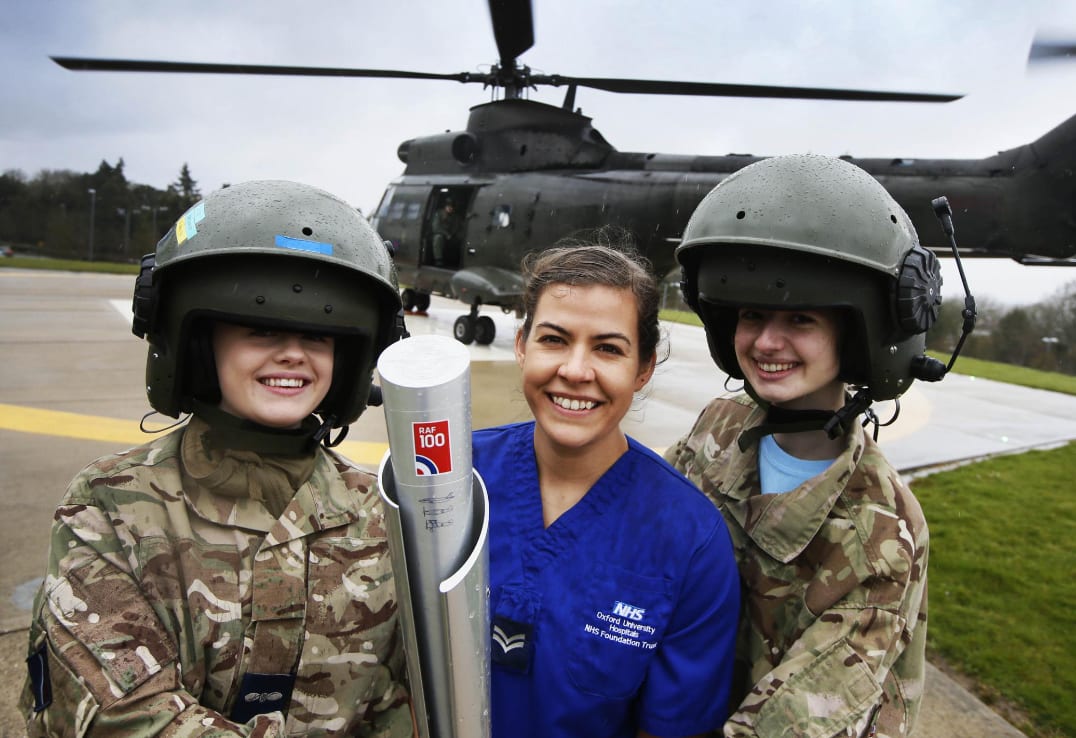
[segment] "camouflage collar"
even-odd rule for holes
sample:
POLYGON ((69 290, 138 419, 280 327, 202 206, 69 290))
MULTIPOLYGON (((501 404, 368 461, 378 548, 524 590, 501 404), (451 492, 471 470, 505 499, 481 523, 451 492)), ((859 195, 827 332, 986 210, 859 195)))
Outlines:
POLYGON ((325 530, 350 524, 366 514, 359 494, 347 485, 341 475, 341 470, 350 468, 331 451, 319 448, 316 453, 314 470, 310 477, 296 492, 293 498, 267 535, 263 547, 281 544, 325 530))
POLYGON ((183 490, 191 510, 201 518, 216 523, 269 533, 265 545, 273 545, 304 537, 318 531, 350 523, 360 516, 361 504, 342 480, 335 456, 315 446, 304 457, 260 455, 250 451, 229 451, 224 454, 205 447, 203 440, 209 428, 204 420, 195 415, 184 432, 180 447, 183 469, 183 490), (267 505, 266 493, 274 490, 280 494, 269 496, 280 502, 267 505))
MULTIPOLYGON (((185 485, 192 500, 196 489, 202 489, 214 495, 235 500, 248 499, 261 502, 273 520, 280 515, 297 490, 311 475, 315 462, 313 450, 301 455, 266 453, 219 445, 220 436, 215 436, 216 426, 209 425, 201 415, 195 415, 191 419, 181 443, 181 455, 185 477, 185 485)), ((223 506, 224 502, 207 500, 215 507, 223 506)))
POLYGON ((728 477, 731 483, 724 492, 730 499, 727 508, 748 537, 770 556, 786 564, 799 556, 816 535, 852 478, 865 447, 865 431, 855 424, 845 436, 845 446, 840 455, 826 471, 789 492, 764 495, 759 492, 757 445, 743 453, 730 455, 728 477))
POLYGON ((323 530, 346 525, 364 516, 361 496, 347 486, 340 473, 340 464, 330 450, 316 449, 313 470, 308 480, 301 484, 278 518, 274 518, 259 501, 244 497, 228 497, 212 493, 185 475, 182 489, 189 509, 200 518, 224 526, 234 526, 267 533, 262 549, 306 537, 323 530))

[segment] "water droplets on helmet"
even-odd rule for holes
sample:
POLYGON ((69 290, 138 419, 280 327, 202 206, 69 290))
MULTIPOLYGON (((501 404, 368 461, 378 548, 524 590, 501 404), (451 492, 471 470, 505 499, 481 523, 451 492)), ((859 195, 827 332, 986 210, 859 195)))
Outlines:
POLYGON ((676 256, 683 269, 685 297, 705 322, 711 353, 718 365, 734 377, 743 378, 732 347, 736 308, 743 305, 774 309, 841 308, 848 316, 841 358, 842 380, 868 389, 873 400, 891 399, 905 392, 912 382, 911 363, 925 348, 924 332, 936 318, 940 299, 941 276, 932 253, 922 248, 909 218, 879 182, 857 166, 839 159, 814 155, 794 155, 761 160, 726 178, 704 198, 691 217, 676 256))

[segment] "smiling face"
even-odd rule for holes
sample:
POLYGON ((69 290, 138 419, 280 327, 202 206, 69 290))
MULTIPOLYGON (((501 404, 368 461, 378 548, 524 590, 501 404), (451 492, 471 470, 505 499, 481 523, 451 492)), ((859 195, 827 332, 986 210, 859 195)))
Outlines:
POLYGON ((548 449, 562 455, 577 455, 585 451, 596 465, 607 467, 626 450, 626 439, 618 426, 632 404, 634 393, 644 387, 654 370, 654 356, 642 361, 638 346, 638 311, 635 298, 630 289, 598 285, 576 286, 554 283, 545 288, 539 296, 528 336, 521 331, 516 336, 516 355, 523 374, 523 391, 537 424, 535 441, 537 450, 548 449))
POLYGON ((334 359, 334 342, 333 337, 262 329, 218 322, 213 329, 213 348, 221 394, 220 409, 234 415, 271 428, 295 428, 321 404, 331 387, 334 359))
POLYGON ((790 311, 743 308, 738 311, 734 342, 736 357, 745 379, 763 400, 787 409, 837 410, 843 405, 845 386, 838 378, 840 366, 839 355, 840 325, 837 311, 830 309, 790 311))

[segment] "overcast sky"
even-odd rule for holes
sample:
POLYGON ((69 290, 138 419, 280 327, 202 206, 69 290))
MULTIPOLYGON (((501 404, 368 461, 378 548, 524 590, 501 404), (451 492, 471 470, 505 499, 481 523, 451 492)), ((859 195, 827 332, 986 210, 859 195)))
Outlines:
MULTIPOLYGON (((122 156, 128 180, 164 188, 186 162, 203 192, 247 179, 288 178, 323 187, 370 212, 387 183, 403 171, 395 150, 404 139, 465 127, 469 107, 490 100, 489 90, 453 82, 68 72, 50 61, 49 55, 377 68, 453 73, 484 68, 497 58, 484 0, 293 1, 8 0, 0 27, 0 169, 95 171, 102 158, 113 164, 122 156)), ((619 150, 693 154, 816 152, 831 155, 978 158, 1028 142, 1076 113, 1076 61, 1026 68, 1027 50, 1034 35, 1076 39, 1076 3, 993 0, 799 0, 795 2, 534 0, 535 46, 521 58, 536 71, 573 75, 966 93, 966 99, 945 105, 716 99, 625 95, 580 89, 576 103, 619 150)), ((1076 278, 1076 269, 1032 269, 990 259, 966 265, 973 292, 1012 304, 1033 302, 1076 278)), ((942 261, 949 298, 960 280, 951 260, 942 261)), ((532 98, 559 105, 564 90, 542 88, 532 98)))

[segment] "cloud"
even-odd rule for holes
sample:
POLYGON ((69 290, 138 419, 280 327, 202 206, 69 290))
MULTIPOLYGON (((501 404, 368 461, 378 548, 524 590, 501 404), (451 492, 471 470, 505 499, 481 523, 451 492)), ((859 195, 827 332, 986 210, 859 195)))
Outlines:
MULTIPOLYGON (((53 0, 11 4, 0 32, 5 107, 0 115, 0 168, 94 170, 102 159, 124 158, 129 179, 159 187, 173 181, 185 161, 205 191, 227 183, 266 177, 293 178, 323 187, 370 211, 384 188, 404 168, 394 153, 402 140, 466 126, 469 107, 490 100, 490 90, 449 82, 68 72, 50 62, 48 55, 60 55, 400 69, 450 73, 472 71, 497 61, 487 6, 482 0, 414 0, 408 3, 259 1, 148 3, 131 0, 53 0)), ((670 5, 636 0, 534 0, 535 45, 520 61, 544 72, 575 75, 968 93, 966 100, 944 105, 720 99, 625 95, 580 89, 576 102, 612 144, 624 151, 696 154, 811 152, 884 157, 977 158, 1032 140, 1075 112, 1069 92, 1076 84, 1076 65, 1055 64, 1027 74, 1023 62, 1036 28, 1047 28, 1064 38, 1076 36, 1076 10, 1067 3, 1016 4, 1002 0, 911 0, 899 3, 866 3, 844 0, 759 4, 743 0, 695 0, 670 5)), ((531 92, 537 100, 560 105, 564 88, 531 92)))

